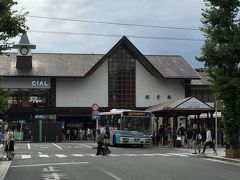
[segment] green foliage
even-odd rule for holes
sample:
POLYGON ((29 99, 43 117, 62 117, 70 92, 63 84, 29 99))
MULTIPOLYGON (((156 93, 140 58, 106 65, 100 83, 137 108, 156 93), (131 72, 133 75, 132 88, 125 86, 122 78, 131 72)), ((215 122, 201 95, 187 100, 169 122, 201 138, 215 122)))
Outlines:
POLYGON ((10 97, 11 93, 10 91, 3 91, 1 87, 0 89, 0 114, 3 114, 9 107, 8 101, 10 97))
MULTIPOLYGON (((25 24, 25 17, 27 13, 20 14, 20 13, 14 10, 12 10, 13 6, 17 4, 18 3, 13 0, 0 0, 0 55, 2 55, 4 51, 9 50, 11 47, 12 43, 9 42, 11 38, 15 37, 19 34, 25 32, 28 28, 25 24)), ((1 84, 0 85, 0 114, 2 114, 9 108, 8 104, 8 100, 10 95, 10 93, 1 89, 1 84)), ((0 81, 1 83, 1 78, 0 77, 0 81)))
POLYGON ((233 147, 239 146, 240 124, 240 22, 239 18, 240 0, 205 0, 206 8, 202 14, 202 20, 203 26, 201 29, 204 33, 205 39, 205 43, 202 48, 202 56, 197 60, 205 62, 205 66, 210 77, 212 83, 212 87, 214 91, 217 98, 218 99, 222 100, 224 105, 222 113, 223 117, 224 129, 228 143, 233 147))
POLYGON ((15 4, 16 5, 18 3, 13 0, 0 0, 0 55, 5 51, 11 48, 12 43, 9 42, 11 38, 15 37, 19 34, 25 32, 28 28, 25 24, 25 17, 27 13, 20 14, 18 11, 14 10, 12 10, 15 4))

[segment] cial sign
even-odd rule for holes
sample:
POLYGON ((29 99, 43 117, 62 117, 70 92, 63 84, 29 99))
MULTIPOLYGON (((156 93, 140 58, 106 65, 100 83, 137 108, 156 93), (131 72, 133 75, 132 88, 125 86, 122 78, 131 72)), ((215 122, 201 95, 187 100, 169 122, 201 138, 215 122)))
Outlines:
POLYGON ((48 87, 48 83, 45 79, 44 81, 40 80, 35 80, 33 81, 32 82, 32 86, 37 86, 48 87))
POLYGON ((44 119, 44 116, 42 115, 35 115, 34 118, 37 119, 44 119))

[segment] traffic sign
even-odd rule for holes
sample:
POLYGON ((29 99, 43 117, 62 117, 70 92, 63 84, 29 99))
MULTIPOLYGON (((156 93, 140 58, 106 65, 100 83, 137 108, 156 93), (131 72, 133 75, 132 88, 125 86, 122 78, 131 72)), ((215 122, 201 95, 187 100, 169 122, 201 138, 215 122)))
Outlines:
POLYGON ((92 120, 100 120, 100 116, 99 111, 92 111, 92 120))
POLYGON ((99 108, 98 103, 97 105, 96 103, 92 105, 92 111, 99 111, 99 108))

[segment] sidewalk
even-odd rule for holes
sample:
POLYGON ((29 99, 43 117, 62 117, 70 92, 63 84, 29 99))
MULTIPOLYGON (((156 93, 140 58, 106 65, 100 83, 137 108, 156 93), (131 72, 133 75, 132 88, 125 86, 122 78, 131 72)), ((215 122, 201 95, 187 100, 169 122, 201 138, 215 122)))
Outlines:
POLYGON ((0 158, 0 180, 4 180, 4 179, 9 168, 11 163, 11 161, 6 161, 5 158, 0 158))
MULTIPOLYGON (((221 148, 223 147, 215 149, 217 150, 217 155, 215 154, 211 148, 207 148, 205 152, 205 154, 200 153, 200 154, 195 155, 196 157, 203 158, 207 158, 219 160, 235 163, 236 163, 240 164, 240 158, 236 159, 226 158, 225 155, 225 148, 221 148)), ((194 152, 194 149, 184 148, 174 148, 180 151, 191 152, 191 153, 194 152)))

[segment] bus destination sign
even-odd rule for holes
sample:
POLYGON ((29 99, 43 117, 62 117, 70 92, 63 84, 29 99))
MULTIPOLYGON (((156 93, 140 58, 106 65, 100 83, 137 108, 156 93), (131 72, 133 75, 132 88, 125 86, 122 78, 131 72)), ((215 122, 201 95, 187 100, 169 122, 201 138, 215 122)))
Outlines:
POLYGON ((124 112, 123 115, 126 116, 149 116, 149 113, 147 112, 140 112, 134 111, 130 111, 128 112, 124 112))

